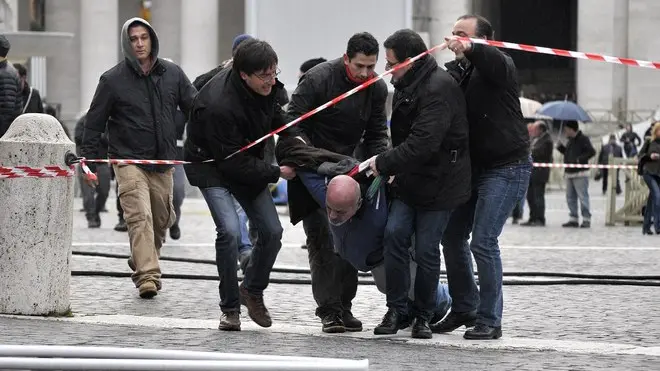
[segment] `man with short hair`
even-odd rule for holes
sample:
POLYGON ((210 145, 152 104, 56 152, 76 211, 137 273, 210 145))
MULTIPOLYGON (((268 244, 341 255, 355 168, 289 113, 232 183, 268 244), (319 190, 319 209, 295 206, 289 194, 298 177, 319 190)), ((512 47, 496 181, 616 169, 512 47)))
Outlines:
POLYGON ((22 90, 19 76, 15 68, 8 62, 7 57, 9 51, 11 47, 10 43, 4 35, 0 35, 0 138, 4 135, 16 117, 20 115, 23 108, 23 100, 21 92, 22 90))
MULTIPOLYGON (((566 198, 569 209, 569 222, 562 224, 562 227, 569 228, 590 228, 591 217, 589 197, 589 183, 590 169, 586 168, 565 168, 564 171, 566 182, 566 198), (578 206, 579 201, 582 218, 582 224, 579 223, 578 206)), ((569 120, 564 123, 564 133, 568 139, 565 144, 561 143, 557 146, 557 150, 564 155, 564 164, 588 164, 589 160, 597 154, 589 138, 583 134, 579 127, 579 123, 574 120, 569 120)))
POLYGON ((447 270, 450 293, 453 299, 451 312, 444 320, 431 326, 434 332, 450 332, 462 326, 473 327, 464 333, 465 339, 496 339, 502 336, 501 321, 503 304, 502 281, 502 266, 498 239, 506 222, 516 204, 523 198, 527 189, 532 166, 530 157, 529 136, 522 114, 519 98, 520 92, 516 67, 510 56, 493 46, 473 43, 463 38, 480 38, 490 40, 495 35, 489 20, 477 15, 465 15, 459 17, 453 28, 452 36, 446 38, 447 48, 456 54, 456 60, 446 64, 447 69, 459 82, 467 103, 467 114, 470 130, 470 153, 472 164, 472 194, 469 201, 454 211, 442 241, 447 270), (475 282, 472 263, 472 255, 478 265, 479 289, 475 282))
MULTIPOLYGON (((312 293, 317 304, 316 315, 321 318, 322 331, 329 333, 362 330, 362 323, 354 317, 351 311, 352 301, 357 291, 357 270, 335 254, 329 232, 327 214, 310 195, 298 178, 288 182, 288 199, 291 222, 295 225, 302 220, 306 235, 312 282, 312 293)), ((370 157, 388 149, 388 139, 385 109, 387 94, 386 84, 381 81, 306 119, 298 125, 306 137, 306 144, 351 157, 363 137, 370 157)), ((321 63, 302 75, 288 107, 289 119, 295 119, 366 81, 374 75, 374 69, 378 59, 379 44, 371 34, 363 32, 353 35, 348 42, 346 52, 343 57, 321 63)))
MULTIPOLYGON (((394 334, 412 321, 412 338, 430 339, 432 335, 429 325, 435 308, 435 297, 441 262, 439 244, 453 210, 470 198, 470 163, 468 143, 468 125, 465 113, 465 101, 458 85, 447 72, 440 68, 432 55, 425 55, 413 63, 392 72, 392 80, 395 90, 391 119, 392 149, 370 159, 371 171, 388 179, 393 176, 393 196, 384 233, 387 311, 381 322, 374 330, 375 335, 394 334), (415 280, 410 282, 410 248, 412 244, 417 264, 415 280), (414 300, 410 304, 407 292, 414 286, 414 300)), ((409 29, 402 29, 389 36, 385 43, 387 68, 391 68, 426 51, 427 47, 419 34, 409 29)))
MULTIPOLYGON (((272 320, 263 298, 263 292, 268 286, 270 273, 280 249, 283 229, 267 184, 276 182, 280 177, 290 179, 295 176, 295 170, 285 166, 279 167, 264 160, 264 146, 263 142, 247 150, 235 153, 247 144, 253 142, 285 124, 280 106, 277 102, 277 93, 284 85, 275 78, 279 74, 277 54, 267 42, 255 39, 246 40, 237 48, 231 68, 224 68, 203 86, 195 102, 188 127, 188 135, 184 145, 185 160, 193 163, 186 165, 186 173, 191 185, 199 187, 208 205, 216 226, 216 261, 220 282, 219 287, 221 315, 219 329, 225 331, 241 331, 240 306, 245 305, 252 320, 261 327, 271 327, 272 320), (234 202, 234 198, 238 201, 258 231, 258 238, 245 271, 243 280, 239 288, 236 267, 238 244, 242 233, 234 202)), ((285 136, 297 128, 280 133, 285 136)))
MULTIPOLYGON (((140 18, 132 18, 124 23, 121 32, 121 43, 124 59, 102 75, 86 116, 80 156, 88 158, 99 158, 100 138, 108 128, 108 156, 113 159, 172 160, 176 158, 176 143, 177 135, 175 119, 178 106, 185 113, 190 112, 196 91, 180 67, 174 63, 158 58, 159 42, 156 32, 148 22, 140 18)), ((113 168, 118 185, 119 196, 128 230, 131 248, 131 258, 128 265, 134 270, 132 278, 141 298, 153 298, 162 286, 159 256, 168 229, 174 224, 176 217, 172 203, 173 191, 173 167, 160 165, 132 165, 114 164, 113 168)), ((94 163, 88 163, 93 172, 96 168, 94 163)), ((95 186, 95 182, 88 179, 88 184, 95 186)))
POLYGON ((299 78, 305 73, 317 65, 327 61, 325 58, 321 57, 317 58, 314 58, 307 60, 300 65, 299 69, 298 78, 299 78))
POLYGON ((30 86, 27 80, 27 71, 26 67, 19 63, 12 64, 17 71, 19 75, 21 87, 21 91, 23 102, 23 106, 20 113, 44 113, 44 109, 42 101, 39 90, 30 86))

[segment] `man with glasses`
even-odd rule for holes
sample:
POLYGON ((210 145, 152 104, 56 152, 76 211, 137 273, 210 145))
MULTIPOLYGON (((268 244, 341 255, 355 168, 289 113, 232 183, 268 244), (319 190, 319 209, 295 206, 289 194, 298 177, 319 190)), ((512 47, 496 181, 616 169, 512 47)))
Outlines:
MULTIPOLYGON (((326 211, 312 197, 299 178, 288 182, 289 208, 292 223, 296 224, 302 220, 307 239, 308 253, 311 271, 313 296, 317 304, 316 314, 322 320, 322 331, 330 333, 362 330, 362 323, 351 314, 352 301, 357 291, 357 269, 334 253, 326 211)), ((385 104, 387 96, 387 86, 382 80, 343 100, 337 104, 301 122, 299 126, 306 137, 307 144, 343 155, 353 156, 355 150, 362 139, 368 156, 376 155, 388 149, 388 136, 386 123, 385 104)), ((319 64, 303 74, 288 106, 289 119, 294 119, 368 80, 374 76, 374 69, 378 59, 379 47, 377 40, 370 33, 363 32, 354 35, 349 39, 346 52, 343 57, 319 64)))
POLYGON ((275 183, 281 177, 289 180, 295 176, 293 168, 276 166, 264 160, 264 147, 263 143, 227 158, 243 147, 285 124, 280 106, 276 102, 278 90, 283 89, 283 84, 276 79, 278 58, 275 52, 267 42, 251 39, 242 42, 236 51, 231 68, 225 68, 217 74, 201 89, 192 109, 187 139, 184 145, 185 160, 193 163, 186 166, 186 174, 191 184, 200 188, 209 207, 216 226, 216 261, 220 282, 219 287, 221 316, 219 329, 226 331, 240 331, 240 304, 246 305, 251 320, 263 327, 270 327, 272 323, 269 312, 264 303, 263 292, 268 285, 270 273, 280 249, 283 230, 268 187, 268 183, 275 183), (242 233, 233 198, 238 201, 258 231, 258 239, 244 274, 244 279, 239 288, 236 267, 238 244, 242 233), (215 161, 201 163, 206 160, 215 161))

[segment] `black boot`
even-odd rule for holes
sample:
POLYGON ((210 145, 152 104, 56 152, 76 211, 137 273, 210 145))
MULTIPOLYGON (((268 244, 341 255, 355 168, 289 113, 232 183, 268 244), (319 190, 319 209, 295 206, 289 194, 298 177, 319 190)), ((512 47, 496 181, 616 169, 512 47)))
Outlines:
POLYGON ((411 334, 412 338, 427 339, 432 339, 432 332, 429 326, 428 321, 420 317, 416 317, 412 324, 412 329, 411 334))
POLYGON ((408 317, 397 312, 393 309, 388 309, 381 322, 374 330, 374 335, 387 335, 396 334, 398 330, 403 329, 409 326, 409 322, 408 317))
POLYGON ((346 330, 344 323, 341 317, 338 313, 330 313, 322 317, 322 331, 326 333, 344 333, 346 330))
POLYGON ((441 321, 435 324, 432 324, 430 327, 433 333, 444 333, 451 332, 458 328, 462 326, 470 327, 475 326, 477 317, 475 310, 470 312, 465 312, 461 313, 455 312, 451 312, 441 321))

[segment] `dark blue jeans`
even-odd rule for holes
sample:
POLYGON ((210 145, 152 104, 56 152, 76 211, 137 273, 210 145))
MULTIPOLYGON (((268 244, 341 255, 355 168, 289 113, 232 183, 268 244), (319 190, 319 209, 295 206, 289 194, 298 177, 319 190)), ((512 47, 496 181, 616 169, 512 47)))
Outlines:
POLYGON ((474 172, 473 177, 473 194, 471 200, 455 210, 447 227, 442 240, 443 250, 446 261, 449 289, 452 300, 452 312, 464 312, 477 311, 479 323, 494 327, 501 326, 503 305, 502 282, 502 265, 498 240, 504 225, 516 204, 523 198, 528 187, 532 167, 531 159, 500 167, 474 172), (477 264, 480 290, 478 289, 474 278, 471 251, 477 264), (469 245, 468 242, 471 232, 473 236, 469 245))
POLYGON ((398 199, 394 199, 391 204, 384 236, 384 261, 385 269, 387 306, 404 315, 408 314, 430 320, 436 308, 436 299, 440 267, 440 250, 439 246, 443 233, 451 215, 451 210, 441 211, 425 211, 410 206, 398 199), (414 299, 412 308, 409 308, 410 270, 410 254, 409 249, 415 234, 414 247, 415 260, 417 264, 414 286, 414 299))
POLYGON ((650 219, 652 215, 654 227, 656 232, 660 232, 660 177, 646 173, 644 173, 643 178, 650 191, 644 217, 644 228, 650 230, 651 224, 650 219))
MULTIPOLYGON (((238 248, 241 238, 241 227, 234 203, 232 194, 226 189, 221 187, 213 187, 200 189, 208 205, 215 223, 217 235, 215 244, 216 252, 216 264, 220 279, 219 290, 221 300, 220 307, 223 313, 234 312, 240 312, 240 305, 237 272, 237 258, 238 248)), ((252 251, 252 255, 244 275, 243 284, 247 291, 255 295, 262 295, 264 289, 268 286, 270 274, 281 246, 281 241, 283 229, 269 191, 266 187, 259 195, 252 200, 248 199, 236 198, 251 221, 258 230, 258 240, 252 251)))

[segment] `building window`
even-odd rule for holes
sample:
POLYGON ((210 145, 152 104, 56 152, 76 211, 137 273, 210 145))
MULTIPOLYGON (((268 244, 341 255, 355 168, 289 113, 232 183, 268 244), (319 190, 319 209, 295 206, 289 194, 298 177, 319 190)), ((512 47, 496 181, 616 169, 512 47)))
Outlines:
POLYGON ((45 10, 45 0, 30 0, 30 20, 29 31, 45 31, 45 16, 44 18, 45 10))

